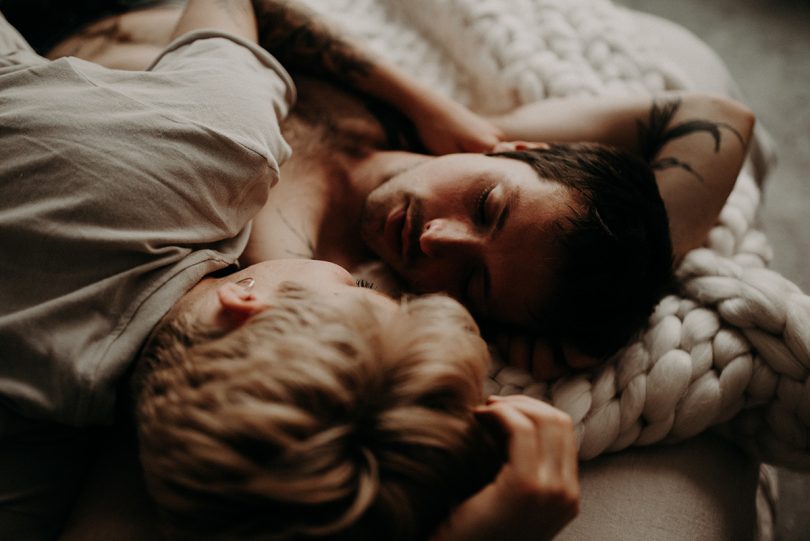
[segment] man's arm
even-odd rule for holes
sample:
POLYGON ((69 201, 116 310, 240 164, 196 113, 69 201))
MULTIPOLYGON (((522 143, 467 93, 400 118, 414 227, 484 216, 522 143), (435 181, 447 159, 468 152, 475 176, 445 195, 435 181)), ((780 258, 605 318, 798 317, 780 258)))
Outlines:
POLYGON ((488 151, 499 140, 500 130, 469 110, 420 83, 397 67, 350 38, 329 21, 294 0, 253 0, 259 31, 259 43, 278 58, 285 67, 324 77, 329 77, 396 107, 413 121, 423 142, 429 150, 438 153, 469 151, 488 151))
POLYGON ((742 105, 730 99, 699 94, 666 93, 655 97, 612 97, 547 100, 524 106, 492 120, 505 132, 507 138, 551 142, 589 141, 615 145, 637 153, 648 161, 654 170, 657 182, 668 213, 674 253, 677 260, 690 250, 700 245, 713 225, 732 188, 743 163, 754 124, 754 115, 742 105))
POLYGON ((192 31, 202 29, 212 29, 230 33, 252 42, 257 42, 257 24, 250 0, 188 0, 185 8, 182 13, 172 34, 171 40, 192 31))

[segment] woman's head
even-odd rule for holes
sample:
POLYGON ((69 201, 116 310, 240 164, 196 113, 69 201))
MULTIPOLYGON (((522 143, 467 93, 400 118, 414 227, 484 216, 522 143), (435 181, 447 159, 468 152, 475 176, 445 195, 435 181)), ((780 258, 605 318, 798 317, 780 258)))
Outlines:
POLYGON ((474 419, 470 408, 481 401, 482 383, 490 357, 472 319, 460 305, 447 297, 435 296, 405 300, 386 315, 372 307, 365 295, 331 295, 321 286, 279 281, 268 305, 229 331, 189 321, 188 313, 166 321, 146 349, 135 378, 141 456, 149 487, 171 532, 181 538, 305 539, 309 538, 362 539, 410 539, 423 538, 453 506, 481 486, 495 470, 486 438, 474 419))

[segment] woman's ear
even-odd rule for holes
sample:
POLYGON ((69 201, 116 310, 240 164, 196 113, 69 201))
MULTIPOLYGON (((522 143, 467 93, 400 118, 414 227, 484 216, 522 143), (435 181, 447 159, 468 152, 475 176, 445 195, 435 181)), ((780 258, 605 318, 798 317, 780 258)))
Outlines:
POLYGON ((535 149, 548 149, 549 147, 548 143, 540 142, 514 141, 500 141, 493 146, 492 152, 498 152, 517 151, 535 149))
POLYGON ((240 324, 253 315, 267 308, 266 304, 260 301, 247 289, 241 285, 231 282, 227 282, 217 287, 217 293, 223 312, 231 319, 240 324))

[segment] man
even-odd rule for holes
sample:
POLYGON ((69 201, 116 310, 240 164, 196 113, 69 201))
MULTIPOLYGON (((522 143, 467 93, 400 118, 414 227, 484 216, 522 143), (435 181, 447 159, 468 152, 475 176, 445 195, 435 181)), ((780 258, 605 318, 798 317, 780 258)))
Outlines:
MULTIPOLYGON (((298 78, 300 102, 282 129, 296 152, 282 168, 283 183, 256 219, 243 263, 292 256, 330 260, 352 270, 379 256, 414 290, 421 292, 446 291, 463 302, 483 321, 508 324, 542 337, 531 344, 515 339, 505 352, 513 361, 545 379, 594 364, 620 347, 638 329, 670 283, 672 261, 700 244, 716 218, 740 170, 753 124, 752 113, 731 100, 692 94, 647 97, 550 100, 533 104, 491 120, 495 127, 438 97, 415 109, 402 101, 387 100, 406 113, 415 128, 370 100, 325 82, 298 78), (491 156, 428 157, 419 139, 432 151, 489 150, 491 156), (519 141, 604 142, 622 150, 593 146, 551 146, 519 141), (446 128, 434 130, 434 126, 460 126, 457 134, 446 138, 446 128), (495 144, 498 138, 518 141, 495 144)), ((123 29, 122 24, 101 21, 55 47, 51 54, 77 54, 114 66, 131 66, 135 22, 127 27, 126 40, 110 31, 104 44, 94 43, 103 28, 123 29)))
MULTIPOLYGON (((255 44, 257 23, 250 2, 192 0, 173 29, 171 46, 158 56, 149 72, 112 71, 74 58, 50 62, 36 55, 5 19, 0 18, 0 145, 7 153, 0 176, 0 238, 4 279, 0 288, 0 493, 3 499, 0 520, 4 538, 39 539, 56 535, 82 473, 92 444, 78 427, 112 422, 119 399, 117 390, 151 331, 157 335, 177 318, 215 325, 221 334, 252 327, 278 292, 278 265, 255 265, 235 274, 219 273, 235 262, 247 241, 250 220, 266 200, 268 191, 278 180, 278 165, 289 156, 289 147, 280 134, 279 121, 287 114, 295 89, 278 61, 255 44), (266 285, 248 291, 247 278, 266 285)), ((397 72, 371 63, 353 80, 361 86, 373 86, 380 97, 409 104, 408 87, 397 72)), ((286 42, 292 29, 262 2, 259 17, 265 34, 286 42)), ((350 47, 306 60, 321 61, 326 69, 361 65, 350 47)), ((543 410, 532 414, 537 430, 530 430, 530 444, 556 414, 543 410)), ((574 457, 570 424, 557 431, 566 456, 574 457)), ((571 511, 571 494, 550 497, 571 511)), ((516 407, 500 407, 498 415, 514 415, 516 407)), ((367 310, 377 302, 363 297, 367 310)), ((185 341, 173 348, 199 345, 185 341)))

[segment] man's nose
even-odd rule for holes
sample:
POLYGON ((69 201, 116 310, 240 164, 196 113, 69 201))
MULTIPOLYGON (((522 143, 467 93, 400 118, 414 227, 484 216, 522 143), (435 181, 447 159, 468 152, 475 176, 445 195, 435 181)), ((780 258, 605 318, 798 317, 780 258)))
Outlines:
POLYGON ((437 257, 454 253, 468 253, 475 250, 480 242, 479 236, 469 223, 463 221, 443 218, 439 218, 428 221, 419 239, 421 251, 430 257, 437 257))

